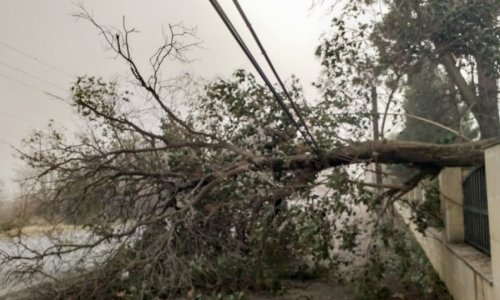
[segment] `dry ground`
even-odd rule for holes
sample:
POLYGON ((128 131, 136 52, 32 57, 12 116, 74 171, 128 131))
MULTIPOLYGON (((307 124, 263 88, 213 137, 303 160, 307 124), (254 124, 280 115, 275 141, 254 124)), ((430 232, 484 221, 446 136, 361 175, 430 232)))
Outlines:
POLYGON ((260 294, 252 294, 245 298, 251 300, 256 300, 260 299, 267 300, 355 300, 356 298, 353 287, 346 285, 333 285, 322 282, 316 281, 314 282, 299 283, 299 282, 289 284, 289 289, 282 295, 273 295, 275 296, 260 294))

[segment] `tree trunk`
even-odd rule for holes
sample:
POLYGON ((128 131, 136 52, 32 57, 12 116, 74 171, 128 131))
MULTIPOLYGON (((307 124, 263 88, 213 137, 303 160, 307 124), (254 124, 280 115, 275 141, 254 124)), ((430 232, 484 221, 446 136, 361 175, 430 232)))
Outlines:
POLYGON ((303 169, 320 170, 343 165, 362 163, 370 163, 375 162, 389 164, 404 164, 426 168, 460 167, 480 165, 484 163, 484 148, 499 141, 500 140, 486 140, 470 143, 445 145, 414 142, 386 141, 368 141, 334 149, 323 153, 319 159, 316 155, 297 155, 284 158, 263 158, 257 165, 257 167, 264 168, 269 168, 274 171, 295 170, 303 169))
POLYGON ((451 53, 447 52, 441 56, 441 62, 445 68, 449 77, 450 77, 457 87, 467 105, 473 114, 479 126, 481 135, 481 139, 488 139, 500 136, 500 127, 499 112, 497 100, 497 84, 495 79, 490 77, 487 71, 488 65, 480 59, 477 59, 478 63, 477 67, 478 71, 479 95, 477 95, 473 87, 468 84, 456 65, 451 53))
MULTIPOLYGON (((373 136, 373 140, 377 142, 380 140, 379 125, 378 99, 378 95, 376 86, 372 86, 371 94, 372 108, 372 118, 373 136)), ((378 195, 381 195, 383 191, 382 184, 383 186, 382 168, 379 163, 375 163, 374 166, 375 178, 375 182, 377 186, 376 189, 378 195)))
POLYGON ((493 77, 489 70, 492 67, 480 57, 476 57, 478 78, 478 91, 479 101, 476 109, 475 110, 475 117, 479 124, 482 139, 492 138, 500 136, 500 126, 498 102, 498 88, 497 79, 493 77))

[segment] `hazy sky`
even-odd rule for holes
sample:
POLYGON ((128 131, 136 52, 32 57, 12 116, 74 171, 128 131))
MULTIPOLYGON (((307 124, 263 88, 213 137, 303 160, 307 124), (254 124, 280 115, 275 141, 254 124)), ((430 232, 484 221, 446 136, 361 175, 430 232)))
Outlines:
MULTIPOLYGON (((20 147, 22 138, 28 136, 33 129, 45 127, 49 119, 55 119, 57 123, 73 128, 76 122, 69 106, 46 95, 44 90, 67 99, 69 88, 77 75, 99 75, 106 78, 126 75, 127 71, 122 62, 115 60, 110 52, 106 52, 95 28, 88 23, 72 16, 78 9, 73 0, 0 0, 0 180, 5 181, 12 192, 13 186, 10 182, 20 164, 13 159, 11 146, 20 147)), ((139 58, 149 58, 161 41, 161 27, 180 22, 188 26, 197 26, 203 49, 195 49, 188 54, 195 61, 186 65, 177 65, 165 70, 167 76, 186 71, 208 78, 216 76, 229 76, 236 68, 244 68, 253 70, 207 0, 86 0, 80 2, 93 14, 97 21, 105 25, 120 27, 124 15, 128 24, 141 32, 133 38, 133 54, 139 58)), ((282 77, 288 77, 293 73, 303 81, 308 97, 315 97, 314 89, 309 84, 318 78, 320 67, 314 56, 314 50, 319 43, 320 35, 328 28, 329 18, 321 9, 310 10, 312 0, 239 0, 260 36, 282 77)), ((244 27, 237 17, 230 0, 220 0, 240 29, 244 32, 244 27)))

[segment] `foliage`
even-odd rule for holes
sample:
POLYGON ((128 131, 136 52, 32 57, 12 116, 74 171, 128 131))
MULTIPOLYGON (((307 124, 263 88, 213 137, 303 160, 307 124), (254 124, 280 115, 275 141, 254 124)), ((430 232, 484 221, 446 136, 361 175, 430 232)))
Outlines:
POLYGON ((441 207, 441 195, 439 189, 439 183, 437 179, 433 179, 428 186, 424 186, 424 190, 425 194, 423 201, 421 200, 411 202, 410 205, 413 211, 412 220, 417 227, 418 231, 424 234, 428 227, 432 227, 440 229, 444 227, 444 224, 441 207))
POLYGON ((383 223, 379 228, 383 231, 371 246, 370 251, 369 262, 365 267, 363 274, 356 282, 359 299, 387 299, 391 297, 393 293, 402 292, 410 295, 414 294, 421 299, 452 299, 443 283, 435 272, 425 254, 413 236, 404 223, 398 220, 392 220, 383 223))
POLYGON ((445 51, 452 51, 456 56, 469 55, 479 55, 488 59, 491 67, 498 66, 499 59, 498 44, 499 27, 495 20, 498 14, 499 8, 498 2, 489 0, 473 1, 466 0, 454 1, 417 1, 398 0, 389 2, 389 12, 384 16, 384 20, 377 25, 373 39, 380 50, 382 61, 391 64, 397 63, 402 68, 417 66, 425 59, 432 59, 438 53, 445 51))
MULTIPOLYGON (((370 106, 371 96, 371 88, 378 85, 382 71, 376 64, 376 53, 372 52, 370 43, 366 38, 371 29, 370 24, 363 21, 363 14, 355 3, 350 3, 345 10, 345 15, 341 18, 333 18, 330 30, 331 34, 325 35, 322 42, 317 48, 315 54, 320 60, 323 67, 321 76, 315 85, 322 92, 322 98, 317 107, 324 113, 320 114, 322 123, 329 129, 325 138, 335 138, 340 137, 349 140, 355 140, 366 139, 368 130, 371 124, 370 106), (359 30, 352 30, 351 26, 359 30)), ((389 78, 395 74, 388 74, 389 78)))

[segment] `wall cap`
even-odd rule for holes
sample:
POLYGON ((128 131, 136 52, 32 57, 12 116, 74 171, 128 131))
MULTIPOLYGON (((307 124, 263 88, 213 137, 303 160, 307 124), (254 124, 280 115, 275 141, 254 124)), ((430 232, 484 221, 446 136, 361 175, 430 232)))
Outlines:
POLYGON ((487 150, 487 149, 495 147, 500 145, 500 139, 493 139, 489 141, 485 141, 485 144, 481 147, 485 150, 487 150))
POLYGON ((469 245, 464 243, 449 243, 444 245, 457 257, 461 260, 471 269, 477 274, 483 278, 490 286, 494 286, 492 267, 491 258, 488 256, 469 245))

